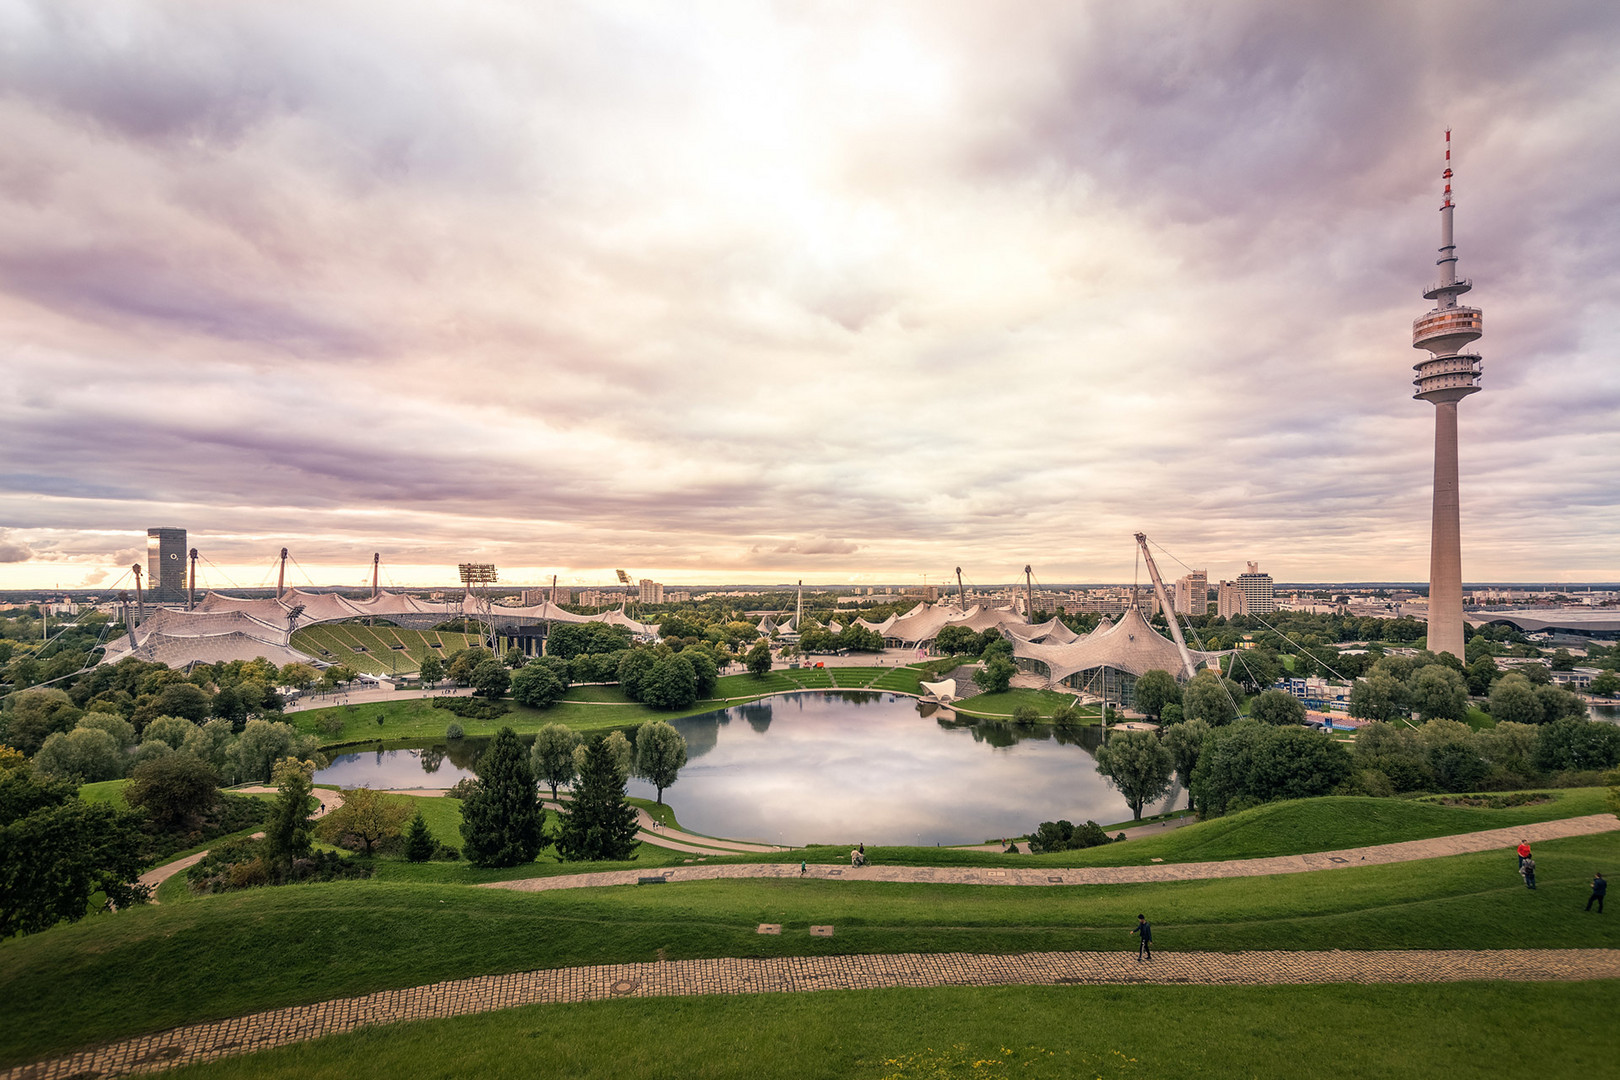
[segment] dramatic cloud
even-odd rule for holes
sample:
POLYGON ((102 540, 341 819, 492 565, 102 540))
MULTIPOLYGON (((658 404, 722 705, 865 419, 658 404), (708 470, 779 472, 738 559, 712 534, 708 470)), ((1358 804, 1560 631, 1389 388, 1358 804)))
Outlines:
POLYGON ((1031 562, 1044 581, 1129 579, 1138 527, 1188 562, 1226 577, 1252 557, 1283 580, 1426 578, 1432 408, 1410 399, 1409 328, 1433 271, 1441 130, 1457 130, 1459 252, 1486 318, 1485 391, 1462 406, 1464 560, 1469 580, 1620 578, 1620 392, 1613 298, 1620 275, 1620 9, 1593 1, 1510 8, 1265 3, 987 6, 981 4, 622 6, 189 5, 0 0, 0 357, 0 522, 11 528, 0 587, 55 583, 61 565, 124 574, 149 525, 188 527, 208 584, 262 585, 284 544, 311 580, 359 583, 377 550, 394 582, 450 582, 455 561, 494 560, 507 580, 604 582, 618 565, 670 581, 938 580, 959 564, 980 584, 1014 579, 1031 562))

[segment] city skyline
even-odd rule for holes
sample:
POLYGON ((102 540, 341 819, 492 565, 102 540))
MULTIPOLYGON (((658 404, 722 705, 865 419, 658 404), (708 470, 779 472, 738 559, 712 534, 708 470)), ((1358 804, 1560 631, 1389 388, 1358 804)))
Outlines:
POLYGON ((317 584, 368 583, 373 550, 396 585, 435 585, 461 561, 493 561, 514 584, 609 585, 614 567, 666 583, 916 583, 963 564, 982 583, 1017 580, 1026 562, 1044 582, 1131 580, 1136 529, 1216 580, 1257 559, 1278 581, 1427 581, 1433 422, 1408 397, 1413 291, 1432 269, 1438 139, 1454 129, 1469 271, 1491 316, 1489 389, 1469 404, 1461 478, 1466 582, 1620 580, 1620 385, 1611 297, 1620 262, 1620 77, 1611 70, 1620 14, 1604 5, 1323 9, 1253 3, 1167 20, 1165 11, 1033 6, 1014 24, 972 5, 781 9, 719 5, 695 14, 588 5, 459 13, 358 6, 311 17, 270 4, 198 8, 26 3, 0 10, 0 128, 14 152, 0 175, 0 297, 10 378, 1 397, 0 588, 104 587, 145 556, 148 527, 185 527, 212 587, 251 587, 284 544, 317 584))

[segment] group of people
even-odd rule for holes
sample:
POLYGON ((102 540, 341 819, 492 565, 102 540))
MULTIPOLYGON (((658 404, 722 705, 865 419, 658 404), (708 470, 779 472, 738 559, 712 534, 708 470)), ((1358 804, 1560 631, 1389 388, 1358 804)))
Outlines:
POLYGON ((869 864, 865 853, 864 842, 851 851, 851 863, 853 867, 861 867, 869 864))
MULTIPOLYGON (((1529 890, 1536 890, 1536 865, 1529 842, 1525 840, 1520 843, 1516 849, 1519 865, 1519 872, 1529 890)), ((1607 885, 1606 877, 1600 872, 1596 872, 1591 885, 1591 893, 1584 909, 1590 911, 1595 903, 1599 914, 1603 914, 1607 885)))

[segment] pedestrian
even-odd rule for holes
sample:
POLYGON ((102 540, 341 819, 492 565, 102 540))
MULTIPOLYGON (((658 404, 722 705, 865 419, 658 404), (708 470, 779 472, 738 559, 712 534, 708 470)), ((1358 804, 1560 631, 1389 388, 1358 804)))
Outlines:
POLYGON ((1531 890, 1536 890, 1535 873, 1535 863, 1533 859, 1527 856, 1521 861, 1520 872, 1524 878, 1527 888, 1531 890))
POLYGON ((1531 857, 1531 848, 1528 841, 1521 841, 1517 849, 1517 855, 1521 867, 1525 861, 1531 857))
POLYGON ((1606 894, 1607 883, 1603 873, 1596 873, 1592 882, 1592 892, 1584 910, 1590 911, 1595 900, 1598 912, 1602 915, 1604 908, 1604 898, 1606 894))
POLYGON ((801 877, 806 876, 807 872, 807 860, 802 860, 801 863, 800 873, 801 877))
POLYGON ((1139 913, 1137 926, 1131 929, 1129 933, 1139 936, 1138 963, 1142 962, 1144 958, 1149 961, 1153 960, 1151 947, 1152 935, 1151 924, 1145 919, 1145 915, 1139 913))

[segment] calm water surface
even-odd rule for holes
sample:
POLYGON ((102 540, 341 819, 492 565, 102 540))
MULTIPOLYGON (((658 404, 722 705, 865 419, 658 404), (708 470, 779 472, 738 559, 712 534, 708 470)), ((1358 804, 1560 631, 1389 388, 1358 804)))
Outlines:
MULTIPOLYGON (((683 826, 704 834, 782 843, 956 844, 1027 833, 1043 820, 1117 822, 1131 817, 1124 800, 1096 773, 1093 753, 1101 734, 1095 727, 1055 734, 1052 728, 966 722, 921 715, 915 699, 871 693, 835 692, 791 695, 670 721, 688 741, 689 761, 665 796, 683 826)), ((395 788, 443 788, 468 775, 486 740, 465 739, 451 746, 342 755, 315 776, 318 783, 395 788)), ((629 794, 653 798, 653 787, 632 779, 629 794)), ((1178 789, 1150 813, 1186 802, 1178 789)))

